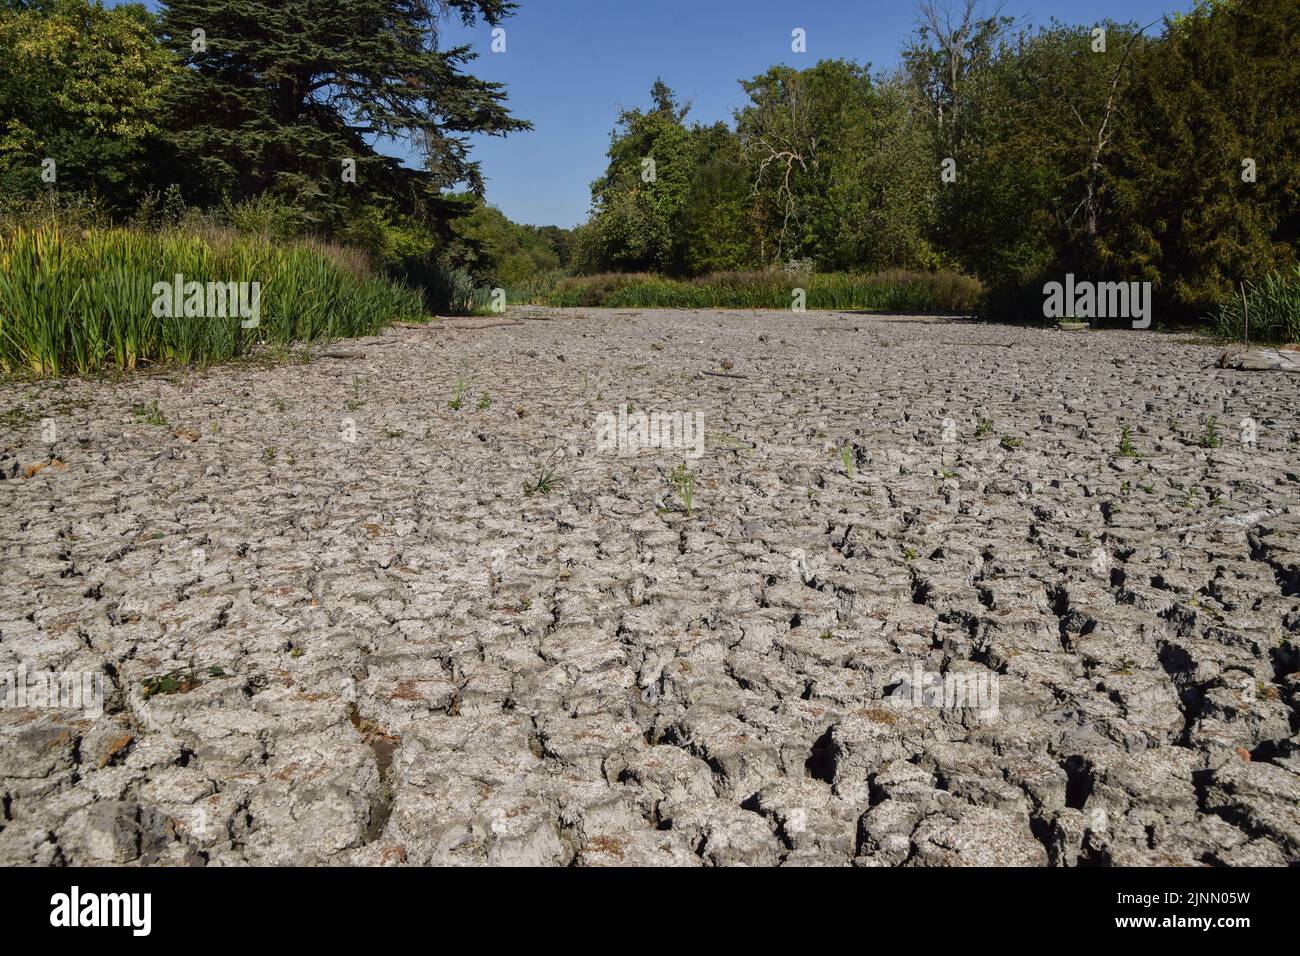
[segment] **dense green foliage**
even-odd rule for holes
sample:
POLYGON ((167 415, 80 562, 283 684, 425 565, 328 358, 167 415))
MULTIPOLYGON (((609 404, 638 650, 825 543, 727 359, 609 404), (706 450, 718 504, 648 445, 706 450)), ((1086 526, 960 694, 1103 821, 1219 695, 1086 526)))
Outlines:
POLYGON ((855 275, 838 273, 792 274, 774 270, 762 272, 721 273, 685 280, 644 273, 615 273, 570 278, 560 283, 554 290, 536 297, 550 305, 563 306, 642 308, 717 308, 790 309, 794 304, 794 290, 803 291, 805 308, 830 310, 873 309, 917 312, 974 310, 982 289, 977 281, 949 272, 919 273, 894 270, 872 275, 855 275))
POLYGON ((392 319, 418 319, 423 313, 419 295, 368 273, 364 260, 343 250, 314 243, 283 244, 210 230, 205 236, 190 232, 117 229, 65 230, 44 225, 35 229, 21 228, 0 235, 0 370, 47 374, 99 372, 111 368, 128 369, 149 363, 204 363, 225 360, 249 351, 253 346, 372 334, 392 319), (241 328, 241 317, 231 309, 231 316, 157 317, 154 308, 154 285, 179 273, 192 282, 260 282, 259 320, 256 328, 241 328))
POLYGON ((581 238, 580 264, 590 270, 653 270, 681 276, 809 259, 820 269, 867 271, 890 266, 927 267, 936 263, 923 231, 937 189, 924 165, 915 159, 930 152, 930 133, 908 109, 908 90, 899 78, 877 84, 864 68, 842 61, 825 61, 804 72, 778 66, 743 84, 751 102, 737 113, 736 126, 686 124, 687 111, 660 81, 652 89, 653 109, 623 111, 612 139, 607 174, 593 185, 593 217, 581 238))
POLYGON ((108 9, 79 0, 54 0, 40 5, 0 3, 0 196, 33 196, 54 187, 91 194, 118 211, 128 211, 153 181, 147 160, 150 147, 156 147, 162 129, 161 104, 178 71, 172 57, 153 41, 151 16, 143 6, 129 5, 108 9))
MULTIPOLYGON (((427 308, 470 307, 474 288, 560 268, 569 259, 567 231, 516 226, 481 201, 482 177, 469 155, 469 133, 500 135, 529 127, 506 110, 504 88, 464 72, 474 55, 468 47, 440 44, 443 17, 497 25, 515 9, 511 0, 296 0, 268 5, 254 0, 170 0, 154 15, 139 4, 106 9, 100 0, 0 1, 0 219, 40 213, 53 225, 133 226, 133 242, 45 243, 39 249, 91 265, 99 253, 132 257, 104 267, 134 270, 177 248, 182 230, 205 236, 213 225, 251 238, 230 248, 320 240, 361 250, 362 259, 423 292, 427 308), (412 168, 379 150, 403 141, 421 162, 412 168), (161 230, 169 234, 158 249, 142 236, 161 230)), ((272 324, 256 338, 273 341, 284 327, 311 337, 372 328, 372 303, 343 293, 324 299, 319 308, 355 302, 365 312, 324 322, 286 317, 271 286, 283 286, 306 268, 269 255, 250 264, 270 271, 259 279, 266 285, 272 324)), ((54 348, 18 347, 31 305, 11 297, 12 313, 0 313, 8 335, 8 367, 63 368, 69 359, 54 348)), ((218 339, 190 346, 191 331, 172 329, 143 351, 148 358, 208 359, 242 347, 218 339)), ((55 320, 46 315, 30 331, 34 341, 51 334, 55 320)), ((6 262, 35 269, 47 259, 24 259, 16 246, 6 262)), ((79 300, 79 322, 110 303, 79 300)), ((244 268, 251 262, 220 255, 214 265, 244 268)), ((68 327, 58 334, 91 341, 68 327)), ((409 296, 393 301, 409 314, 409 296)), ((101 286, 71 286, 89 295, 101 286)))
POLYGON ((1179 19, 1160 42, 1148 46, 1138 61, 1128 97, 1129 121, 1118 127, 1110 168, 1111 193, 1097 251, 1102 269, 1151 279, 1165 299, 1175 306, 1193 307, 1231 294, 1239 280, 1260 279, 1272 270, 1294 264, 1300 254, 1300 22, 1300 5, 1293 0, 1241 0, 1217 4, 1207 13, 1179 19), (1243 161, 1254 160, 1257 181, 1243 182, 1243 161))

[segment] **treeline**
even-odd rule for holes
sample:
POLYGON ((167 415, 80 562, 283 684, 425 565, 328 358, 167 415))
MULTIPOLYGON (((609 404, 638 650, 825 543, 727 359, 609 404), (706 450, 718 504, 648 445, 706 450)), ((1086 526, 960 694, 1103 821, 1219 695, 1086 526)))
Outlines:
POLYGON ((0 0, 0 234, 46 207, 56 219, 133 225, 141 229, 219 227, 284 242, 308 237, 364 251, 375 268, 420 290, 431 310, 480 306, 493 286, 536 301, 664 295, 676 302, 768 300, 770 282, 744 272, 837 273, 836 289, 903 289, 898 300, 964 304, 981 288, 985 311, 1001 319, 1041 316, 1041 285, 1069 273, 1101 281, 1151 281, 1160 319, 1204 316, 1244 283, 1285 317, 1296 299, 1300 201, 1300 6, 1296 0, 1205 0, 1193 12, 1151 24, 1025 25, 979 12, 978 0, 920 0, 916 29, 890 71, 834 59, 803 69, 780 65, 741 83, 748 99, 729 122, 697 124, 670 88, 657 81, 646 105, 620 112, 588 222, 574 230, 516 225, 483 200, 483 177, 468 148, 470 134, 506 135, 530 126, 509 112, 504 87, 471 75, 472 49, 440 43, 444 16, 496 26, 514 11, 512 0, 163 0, 156 15, 136 3, 109 9, 94 0, 0 0), (715 288, 649 281, 562 283, 564 275, 649 273, 675 281, 727 273, 715 288), (378 150, 404 142, 410 164, 378 150), (953 273, 979 280, 979 285, 954 284, 953 273))
POLYGON ((956 7, 925 0, 898 68, 884 73, 837 59, 804 70, 781 65, 742 83, 749 99, 730 124, 690 124, 687 109, 662 82, 654 84, 649 107, 623 110, 612 138, 607 173, 593 185, 593 215, 574 237, 574 262, 584 271, 650 271, 681 277, 806 261, 821 271, 872 272, 889 268, 960 271, 984 280, 990 312, 1003 317, 1041 315, 1042 283, 1068 272, 1098 280, 1150 281, 1162 316, 1202 316, 1246 281, 1294 270, 1300 233, 1300 10, 1295 0, 1220 0, 1155 24, 1052 25, 1022 30, 1008 17, 980 15, 974 0, 959 0, 956 7))

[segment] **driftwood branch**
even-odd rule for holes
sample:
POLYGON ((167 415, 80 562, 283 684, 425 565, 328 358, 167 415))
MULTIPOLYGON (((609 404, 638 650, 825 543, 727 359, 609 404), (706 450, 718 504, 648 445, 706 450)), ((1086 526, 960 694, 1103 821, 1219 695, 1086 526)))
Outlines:
POLYGON ((498 327, 523 326, 525 322, 514 320, 516 321, 509 321, 491 322, 479 324, 461 324, 457 325, 445 324, 438 326, 441 328, 456 330, 473 330, 488 329, 498 327))

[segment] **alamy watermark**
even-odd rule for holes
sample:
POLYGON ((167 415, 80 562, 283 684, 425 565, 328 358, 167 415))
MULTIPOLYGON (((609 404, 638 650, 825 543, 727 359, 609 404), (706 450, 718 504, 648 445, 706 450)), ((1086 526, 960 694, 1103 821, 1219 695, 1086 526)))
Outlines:
POLYGON ((260 282, 186 282, 183 275, 178 273, 172 282, 162 281, 155 283, 152 289, 153 300, 152 313, 157 318, 188 318, 197 317, 216 318, 239 317, 241 328, 252 329, 260 325, 260 282))
POLYGON ((99 893, 81 892, 79 886, 73 885, 67 893, 56 893, 50 897, 51 912, 49 919, 50 925, 57 928, 98 927, 129 927, 136 938, 150 935, 151 923, 152 895, 146 892, 99 893))
POLYGON ((596 447, 598 452, 613 451, 620 455, 634 454, 644 449, 683 449, 687 457, 698 457, 703 454, 705 445, 703 412, 629 412, 627 404, 618 406, 617 414, 610 412, 599 412, 596 421, 596 447))
POLYGON ((1094 282, 1086 280, 1076 281, 1073 273, 1066 273, 1064 284, 1057 282, 1048 282, 1043 287, 1044 300, 1043 313, 1046 318, 1055 319, 1071 318, 1082 319, 1124 318, 1132 320, 1132 329, 1147 329, 1151 324, 1151 282, 1094 282))
POLYGON ((66 672, 30 671, 21 663, 16 670, 0 673, 0 708, 37 708, 81 710, 93 717, 102 716, 104 701, 103 673, 70 671, 66 672))
POLYGON ((1000 697, 998 674, 986 671, 937 673, 926 671, 920 662, 915 662, 911 672, 896 672, 890 680, 897 685, 887 698, 894 707, 930 707, 942 709, 969 709, 977 711, 977 715, 982 721, 998 717, 1000 697))

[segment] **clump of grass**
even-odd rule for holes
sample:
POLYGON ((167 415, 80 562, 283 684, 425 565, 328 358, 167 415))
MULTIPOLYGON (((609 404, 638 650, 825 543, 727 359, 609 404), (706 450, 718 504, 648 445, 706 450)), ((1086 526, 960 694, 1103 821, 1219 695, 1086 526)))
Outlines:
POLYGON ((156 398, 147 403, 137 403, 132 406, 132 414, 137 422, 154 426, 163 427, 168 426, 168 421, 156 398))
POLYGON ((693 512, 693 505, 696 475, 684 462, 674 468, 669 475, 669 484, 681 500, 689 517, 693 512))
POLYGON ((846 443, 840 446, 840 455, 843 465, 846 477, 851 480, 854 478, 854 452, 850 444, 846 443))
POLYGON ((1137 450, 1132 443, 1131 430, 1130 426, 1124 425, 1122 428, 1118 454, 1122 458, 1138 459, 1139 457, 1137 450))
POLYGON ((490 394, 485 391, 480 397, 477 403, 477 409, 481 411, 489 409, 491 407, 492 401, 490 394))
POLYGON ((1217 448, 1221 446, 1222 440, 1217 430, 1217 421, 1215 416, 1208 416, 1206 423, 1206 427, 1204 432, 1200 439, 1199 445, 1204 448, 1217 448))
POLYGON ((553 453, 550 457, 540 465, 537 476, 531 482, 525 482, 522 489, 525 495, 530 497, 535 494, 548 495, 565 481, 559 474, 556 462, 558 453, 553 453))
POLYGON ((974 433, 976 438, 985 438, 991 436, 993 432, 993 423, 991 419, 981 418, 974 433))
POLYGON ((1249 340, 1261 342, 1300 342, 1300 265, 1290 272, 1274 272, 1257 281, 1244 283, 1245 302, 1240 289, 1228 294, 1221 301, 1215 321, 1218 336, 1240 342, 1247 336, 1247 318, 1249 340))
POLYGON ((345 402, 347 410, 352 411, 356 411, 366 404, 365 400, 361 398, 360 381, 355 375, 352 381, 352 397, 345 402))
POLYGON ((453 386, 453 398, 449 401, 448 406, 450 409, 459 411, 463 407, 464 397, 471 386, 471 382, 468 376, 462 373, 458 375, 453 386))
POLYGON ((1007 450, 1013 450, 1023 446, 1023 440, 1009 436, 1002 436, 1000 440, 1000 446, 1007 450))

